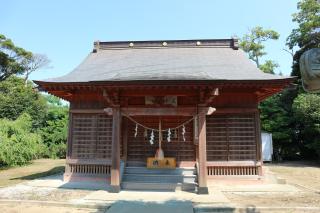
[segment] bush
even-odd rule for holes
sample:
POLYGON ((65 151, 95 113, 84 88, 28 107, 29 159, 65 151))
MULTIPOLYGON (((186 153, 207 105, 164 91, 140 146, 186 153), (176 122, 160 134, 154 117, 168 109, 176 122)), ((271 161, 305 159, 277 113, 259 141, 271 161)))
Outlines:
POLYGON ((66 156, 66 144, 64 143, 61 143, 57 144, 50 144, 49 147, 49 153, 48 157, 56 159, 54 158, 65 158, 66 156))
POLYGON ((42 157, 47 154, 47 149, 45 145, 41 141, 41 135, 31 132, 32 126, 32 120, 29 114, 23 114, 14 121, 11 121, 7 119, 1 119, 0 122, 0 164, 4 166, 9 166, 22 165, 27 163, 34 159, 42 157))

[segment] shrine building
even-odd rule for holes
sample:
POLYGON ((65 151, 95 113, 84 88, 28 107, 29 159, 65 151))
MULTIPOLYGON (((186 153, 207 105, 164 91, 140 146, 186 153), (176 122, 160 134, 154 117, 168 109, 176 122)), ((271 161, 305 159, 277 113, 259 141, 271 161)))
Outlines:
POLYGON ((111 192, 118 192, 122 189, 140 190, 149 189, 160 190, 169 189, 174 190, 178 187, 200 193, 208 193, 208 184, 216 178, 242 178, 247 177, 259 179, 263 176, 262 163, 259 103, 268 97, 279 92, 292 83, 293 78, 264 73, 254 64, 238 46, 238 39, 226 39, 146 41, 94 42, 93 50, 78 67, 65 76, 35 82, 41 90, 70 102, 66 165, 64 176, 65 181, 78 180, 106 181, 111 192))

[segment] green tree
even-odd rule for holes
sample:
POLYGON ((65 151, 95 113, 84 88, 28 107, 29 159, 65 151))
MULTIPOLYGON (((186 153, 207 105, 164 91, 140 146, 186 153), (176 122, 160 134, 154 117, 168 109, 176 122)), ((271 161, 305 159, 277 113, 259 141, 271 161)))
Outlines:
POLYGON ((299 66, 299 60, 302 54, 306 51, 312 48, 320 47, 320 33, 315 31, 320 28, 320 4, 315 0, 301 0, 297 5, 298 12, 293 14, 293 22, 297 23, 297 28, 293 29, 291 33, 287 39, 287 45, 292 51, 296 47, 300 48, 295 52, 293 57, 294 61, 291 75, 301 78, 299 66))
POLYGON ((264 64, 260 65, 259 67, 263 72, 267 73, 274 74, 274 70, 278 67, 279 67, 278 63, 275 62, 271 60, 266 60, 264 64))
MULTIPOLYGON (((278 94, 272 96, 260 103, 259 107, 261 114, 261 124, 262 130, 272 133, 273 137, 275 152, 283 157, 287 158, 294 155, 299 149, 295 146, 292 145, 292 140, 293 130, 289 127, 293 125, 292 120, 291 104, 293 100, 288 98, 292 92, 288 90, 286 90, 278 94)), ((274 74, 276 68, 280 66, 275 62, 271 60, 267 60, 262 64, 260 64, 262 57, 266 55, 264 43, 269 40, 276 40, 279 38, 279 34, 273 30, 270 29, 266 30, 261 27, 256 27, 251 29, 249 33, 243 36, 240 43, 240 47, 248 54, 250 59, 254 61, 259 69, 266 73, 274 74)))
POLYGON ((2 81, 14 74, 23 74, 25 71, 25 67, 28 62, 32 57, 32 53, 23 49, 23 48, 15 46, 15 44, 9 39, 4 36, 4 35, 0 34, 0 81, 2 81))
POLYGON ((295 154, 299 152, 300 148, 294 141, 294 120, 292 114, 292 105, 293 99, 291 98, 294 91, 290 90, 285 90, 282 92, 274 95, 261 102, 259 106, 261 118, 261 126, 262 130, 272 133, 274 145, 275 158, 279 159, 283 158, 288 159, 292 159, 300 157, 295 154))
POLYGON ((50 153, 48 157, 55 158, 64 158, 66 154, 66 143, 67 139, 68 121, 68 106, 64 105, 59 98, 51 95, 45 95, 46 99, 48 103, 48 113, 46 114, 44 127, 40 129, 41 136, 42 134, 43 141, 49 149, 49 153, 50 153))
POLYGON ((303 147, 302 151, 310 156, 310 154, 315 153, 320 157, 320 96, 315 94, 300 94, 294 101, 293 108, 294 116, 296 120, 296 131, 298 136, 297 141, 303 147))
MULTIPOLYGON (((265 47, 263 43, 269 40, 276 40, 278 39, 280 35, 275 31, 270 29, 263 29, 262 27, 258 26, 250 30, 250 32, 244 35, 240 42, 240 47, 248 54, 250 59, 254 61, 259 69, 260 67, 260 63, 261 57, 265 56, 267 54, 265 51, 265 47)), ((267 72, 273 72, 273 70, 270 70, 270 66, 271 64, 271 67, 276 68, 277 66, 274 62, 269 60, 267 65, 263 66, 263 68, 268 67, 269 67, 269 69, 266 69, 267 72)))
POLYGON ((294 102, 292 110, 293 121, 294 137, 293 135, 294 142, 299 148, 302 156, 306 158, 312 156, 315 152, 320 157, 319 148, 320 144, 319 140, 320 136, 320 132, 318 130, 319 121, 316 114, 319 113, 319 95, 315 94, 305 94, 301 85, 301 77, 299 63, 301 55, 306 51, 312 48, 320 48, 320 33, 316 30, 320 28, 320 4, 315 0, 302 0, 298 2, 297 7, 298 11, 293 14, 293 22, 297 23, 297 28, 293 29, 287 40, 287 45, 290 50, 298 49, 293 53, 293 63, 291 75, 298 77, 296 82, 298 85, 296 91, 292 94, 291 98, 294 102))
POLYGON ((42 97, 38 91, 33 88, 31 83, 25 86, 24 79, 14 76, 12 76, 3 81, 0 82, 0 118, 6 118, 12 120, 17 119, 20 115, 24 113, 28 113, 32 118, 33 128, 37 128, 42 126, 44 122, 47 109, 46 100, 42 97))
POLYGON ((41 68, 48 68, 50 61, 46 55, 42 54, 32 54, 32 56, 26 60, 26 64, 25 62, 24 67, 25 74, 24 77, 26 86, 28 83, 29 78, 30 74, 36 71, 41 68))

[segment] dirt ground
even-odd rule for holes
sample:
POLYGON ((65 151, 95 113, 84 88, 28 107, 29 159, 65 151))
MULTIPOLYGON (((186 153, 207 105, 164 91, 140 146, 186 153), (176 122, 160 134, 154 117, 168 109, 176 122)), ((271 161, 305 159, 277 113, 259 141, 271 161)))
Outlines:
MULTIPOLYGON (((293 185, 300 190, 296 192, 222 192, 230 201, 230 205, 248 207, 253 207, 253 210, 245 211, 244 212, 258 213, 271 212, 286 212, 290 213, 311 212, 318 212, 320 211, 311 209, 307 211, 299 209, 303 207, 320 207, 320 164, 309 162, 286 162, 288 163, 270 164, 265 164, 266 168, 278 177, 286 179, 287 184, 293 185), (269 211, 271 210, 254 210, 257 207, 294 207, 298 209, 269 211)), ((58 188, 32 187, 22 183, 17 185, 6 188, 2 188, 0 195, 0 199, 27 200, 69 202, 75 200, 80 200, 87 196, 94 191, 90 190, 64 189, 58 188)), ((98 210, 82 208, 68 207, 41 206, 37 205, 4 203, 0 203, 0 212, 8 212, 12 213, 25 212, 44 212, 48 213, 55 212, 75 212, 79 213, 90 212, 105 212, 105 210, 98 210)), ((25 179, 20 177, 27 176, 35 177, 30 174, 31 171, 40 171, 35 174, 45 174, 48 163, 41 160, 36 163, 35 169, 26 169, 26 167, 16 168, 0 171, 0 179, 7 180, 7 184, 11 184, 17 181, 19 182, 31 179, 25 179), (3 175, 9 175, 6 179, 3 175)), ((50 170, 57 167, 57 162, 52 162, 50 170)), ((65 162, 61 160, 61 166, 65 162)))
POLYGON ((65 171, 64 170, 65 163, 65 159, 37 159, 39 160, 35 160, 30 164, 25 166, 5 169, 0 170, 0 187, 3 187, 20 183, 24 181, 31 180, 38 178, 43 177, 61 172, 65 171))
POLYGON ((8 204, 0 204, 0 211, 6 213, 44 213, 42 212, 49 213, 102 213, 106 211, 107 210, 101 209, 96 210, 98 209, 81 208, 65 207, 49 206, 45 206, 20 204, 16 205, 8 204))
POLYGON ((277 177, 285 178, 287 183, 295 186, 302 191, 299 192, 291 193, 282 194, 284 193, 264 193, 232 192, 224 193, 229 200, 233 203, 244 206, 264 206, 293 207, 320 207, 320 165, 316 163, 310 162, 286 162, 288 163, 270 164, 264 164, 269 170, 277 175, 277 177))

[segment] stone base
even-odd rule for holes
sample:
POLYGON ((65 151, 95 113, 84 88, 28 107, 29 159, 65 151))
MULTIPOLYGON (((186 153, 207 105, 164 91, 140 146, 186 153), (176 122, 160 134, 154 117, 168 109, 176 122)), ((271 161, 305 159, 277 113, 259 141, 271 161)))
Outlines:
POLYGON ((208 187, 198 187, 198 194, 209 194, 208 187))
POLYGON ((112 193, 119 193, 121 189, 119 185, 110 185, 110 189, 109 192, 112 193))

